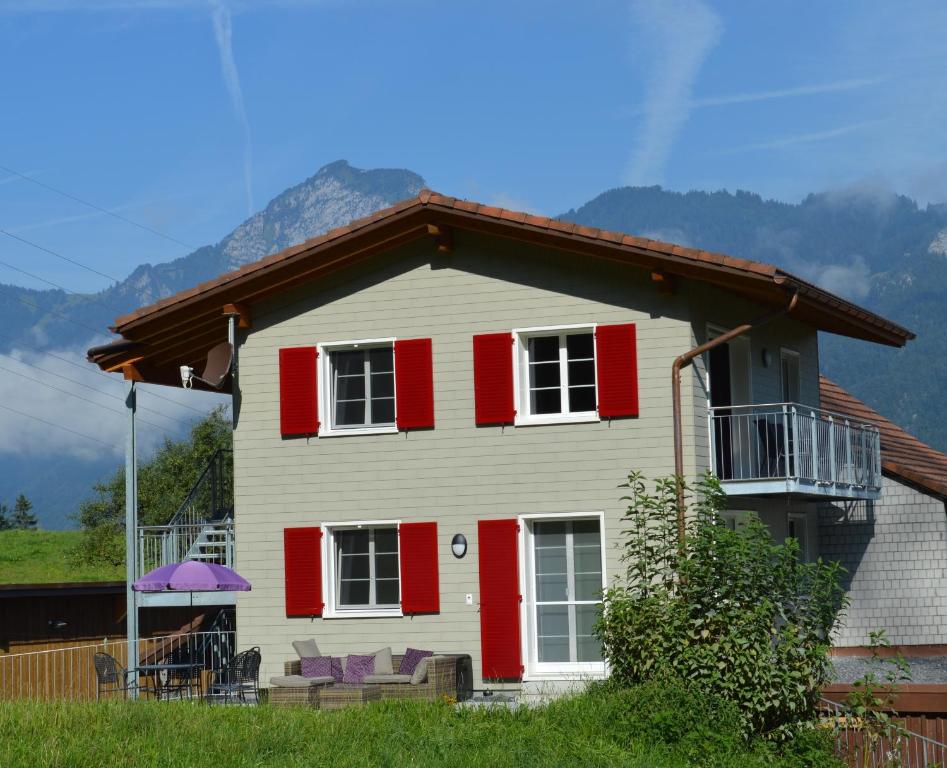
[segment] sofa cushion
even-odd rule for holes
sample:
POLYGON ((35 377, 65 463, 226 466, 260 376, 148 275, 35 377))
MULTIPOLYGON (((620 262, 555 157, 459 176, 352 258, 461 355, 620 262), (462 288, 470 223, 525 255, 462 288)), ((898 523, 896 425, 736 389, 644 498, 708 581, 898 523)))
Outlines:
POLYGON ((413 674, 420 661, 424 658, 434 655, 432 651, 419 650, 412 648, 408 648, 403 656, 400 667, 399 673, 409 675, 413 674))
POLYGON ((431 656, 421 658, 410 677, 410 684, 415 685, 419 685, 427 681, 428 675, 428 666, 431 656))
POLYGON ((374 674, 390 675, 394 673, 391 648, 387 647, 375 652, 374 674))
POLYGON ((318 657, 322 656, 314 638, 306 640, 293 641, 292 644, 300 659, 307 658, 318 657))
POLYGON ((306 677, 320 677, 329 676, 333 678, 336 682, 341 683, 343 678, 342 658, 336 657, 321 656, 319 657, 304 658, 300 660, 301 674, 306 677))
POLYGON ((270 685, 277 687, 306 687, 329 684, 333 683, 335 679, 330 676, 316 677, 305 677, 301 675, 290 675, 288 676, 275 676, 270 678, 270 685))
POLYGON ((365 675, 374 673, 374 665, 375 659, 374 655, 354 655, 350 654, 347 658, 343 679, 344 684, 361 684, 365 675))
POLYGON ((411 675, 401 674, 366 674, 363 679, 363 683, 368 684, 409 684, 411 681, 411 675))

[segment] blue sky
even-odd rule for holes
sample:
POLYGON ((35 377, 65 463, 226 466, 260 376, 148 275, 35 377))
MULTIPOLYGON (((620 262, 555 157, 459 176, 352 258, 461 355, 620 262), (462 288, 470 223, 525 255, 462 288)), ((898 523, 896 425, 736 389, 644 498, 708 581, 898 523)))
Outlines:
MULTIPOLYGON (((406 167, 423 175, 431 187, 452 194, 556 215, 622 183, 660 184, 673 189, 746 189, 787 201, 825 189, 894 190, 926 202, 947 200, 947 3, 923 1, 715 2, 708 0, 553 2, 335 1, 251 2, 192 0, 0 0, 0 163, 197 246, 215 241, 276 194, 340 157, 359 167, 406 167)), ((170 260, 191 250, 103 215, 0 171, 0 227, 122 278, 140 262, 170 260)), ((1 237, 0 259, 76 290, 98 290, 108 281, 1 237)), ((0 281, 42 287, 42 283, 0 266, 0 281)))

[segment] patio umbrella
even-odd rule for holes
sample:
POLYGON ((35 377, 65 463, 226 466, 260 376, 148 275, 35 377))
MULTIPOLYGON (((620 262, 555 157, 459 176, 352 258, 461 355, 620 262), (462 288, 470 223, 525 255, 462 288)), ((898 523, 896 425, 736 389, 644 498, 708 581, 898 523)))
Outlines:
POLYGON ((156 592, 168 590, 194 592, 229 591, 250 591, 251 584, 230 568, 218 564, 192 560, 179 563, 174 563, 154 569, 141 577, 133 583, 132 590, 144 592, 156 592))

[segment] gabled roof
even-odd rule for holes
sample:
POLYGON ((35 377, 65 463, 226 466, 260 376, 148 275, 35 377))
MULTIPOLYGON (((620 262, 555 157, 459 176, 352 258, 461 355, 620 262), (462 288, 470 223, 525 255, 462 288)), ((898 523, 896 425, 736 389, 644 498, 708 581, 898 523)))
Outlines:
POLYGON ((923 489, 947 501, 947 456, 920 441, 824 376, 820 376, 820 395, 822 408, 878 425, 880 431, 882 468, 884 473, 923 489))
POLYGON ((299 284, 314 281, 384 251, 423 237, 432 237, 431 248, 444 244, 453 229, 480 232, 670 275, 706 282, 733 292, 765 306, 785 306, 790 293, 798 292, 798 303, 790 316, 817 329, 894 346, 902 346, 915 335, 899 325, 771 265, 535 215, 481 204, 422 190, 419 195, 316 237, 118 318, 113 329, 124 339, 89 350, 89 359, 105 370, 113 370, 133 360, 147 381, 175 384, 178 364, 198 364, 211 346, 227 337, 221 313, 226 304, 248 305, 299 284))

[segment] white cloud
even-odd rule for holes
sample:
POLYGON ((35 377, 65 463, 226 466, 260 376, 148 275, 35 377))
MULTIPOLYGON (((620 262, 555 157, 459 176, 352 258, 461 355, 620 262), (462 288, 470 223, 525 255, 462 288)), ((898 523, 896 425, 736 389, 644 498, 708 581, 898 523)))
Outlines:
POLYGON ((855 255, 849 264, 814 265, 812 269, 813 274, 811 279, 818 285, 831 292, 855 300, 862 300, 869 294, 871 287, 871 272, 863 257, 855 255))
POLYGON ((724 96, 697 98, 691 102, 691 108, 697 108, 732 105, 778 99, 833 93, 864 88, 884 83, 887 78, 858 78, 825 83, 728 95, 724 96))
POLYGON ((800 144, 818 142, 830 140, 844 136, 884 122, 884 120, 871 120, 838 127, 827 130, 789 135, 761 142, 751 143, 721 151, 721 154, 730 154, 751 151, 774 149, 778 149, 800 144))
MULTIPOLYGON (((122 381, 117 375, 111 382, 95 373, 91 365, 85 363, 84 347, 52 350, 47 354, 16 349, 0 358, 0 403, 15 411, 0 409, 0 433, 8 437, 0 443, 0 453, 41 457, 67 456, 82 460, 93 460, 107 454, 120 461, 124 454, 127 424, 122 381), (80 382, 98 391, 94 391, 71 382, 80 382), (46 386, 28 379, 38 379, 52 386, 46 386), (86 372, 76 368, 76 364, 87 366, 86 372), (75 393, 76 398, 61 390, 75 393)), ((180 438, 187 432, 188 426, 202 417, 190 408, 205 412, 228 398, 210 393, 140 384, 138 436, 140 447, 140 458, 144 458, 167 437, 180 438), (156 393, 173 402, 155 397, 156 393)))
POLYGON ((625 177, 626 183, 637 185, 658 182, 676 136, 686 121, 692 108, 692 91, 704 61, 719 40, 723 30, 721 19, 702 0, 636 0, 631 7, 637 32, 632 44, 647 52, 646 66, 649 70, 641 131, 625 177))
POLYGON ((244 151, 244 178, 248 217, 254 214, 252 195, 252 148, 249 125, 238 72, 233 52, 232 39, 232 16, 229 6, 222 0, 210 0, 214 10, 212 16, 215 39, 218 49, 223 77, 236 116, 242 132, 244 151))

